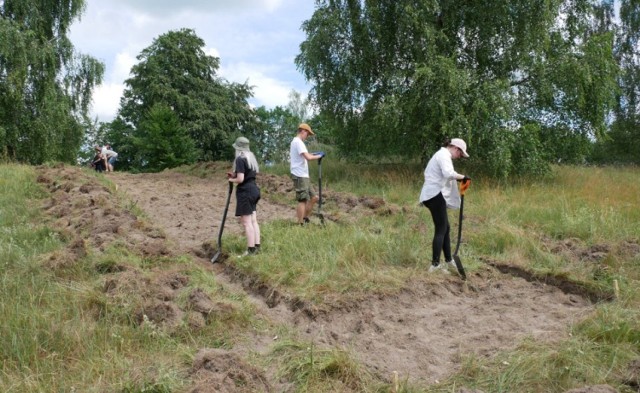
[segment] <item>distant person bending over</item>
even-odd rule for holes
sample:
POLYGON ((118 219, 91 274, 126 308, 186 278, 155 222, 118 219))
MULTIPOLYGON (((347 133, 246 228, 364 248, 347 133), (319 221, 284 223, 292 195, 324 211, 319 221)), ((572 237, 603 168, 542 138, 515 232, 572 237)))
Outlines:
POLYGON ((446 141, 444 145, 432 156, 427 165, 424 172, 425 181, 420 194, 420 202, 430 210, 435 228, 432 243, 432 261, 428 272, 433 272, 443 268, 440 264, 440 254, 444 253, 446 266, 455 269, 455 263, 452 258, 450 238, 450 227, 447 212, 447 207, 454 208, 460 208, 460 197, 456 180, 462 180, 468 178, 464 175, 457 173, 454 169, 452 160, 462 157, 469 157, 466 151, 466 144, 464 140, 457 138, 446 141))
POLYGON ((251 152, 249 147, 250 143, 248 139, 244 137, 238 137, 232 146, 235 148, 235 160, 233 166, 232 172, 228 173, 229 182, 237 184, 236 193, 236 210, 235 215, 240 218, 240 222, 244 228, 247 241, 247 250, 238 257, 243 257, 254 254, 260 250, 260 230, 257 218, 257 204, 260 199, 260 190, 255 181, 259 168, 255 155, 251 152))
POLYGON ((309 153, 304 142, 309 135, 315 135, 308 124, 303 123, 298 126, 297 134, 293 139, 290 145, 290 171, 296 193, 297 206, 296 210, 297 224, 304 225, 309 223, 309 216, 313 209, 314 204, 318 201, 318 197, 313 190, 311 186, 308 167, 308 161, 321 159, 323 155, 309 153))
POLYGON ((105 165, 105 159, 102 153, 101 154, 102 149, 99 145, 94 147, 96 153, 91 164, 91 165, 95 170, 96 172, 100 172, 100 173, 104 172, 106 168, 105 165))
POLYGON ((116 161, 118 155, 115 151, 111 150, 111 146, 107 143, 102 149, 102 153, 105 158, 105 164, 107 172, 113 172, 114 170, 114 165, 116 161))

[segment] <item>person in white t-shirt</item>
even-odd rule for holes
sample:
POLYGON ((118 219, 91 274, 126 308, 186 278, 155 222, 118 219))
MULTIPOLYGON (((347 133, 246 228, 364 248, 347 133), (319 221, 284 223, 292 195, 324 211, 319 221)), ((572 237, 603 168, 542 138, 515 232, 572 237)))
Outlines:
POLYGON ((452 160, 463 157, 468 158, 467 147, 464 140, 457 138, 449 140, 432 156, 427 165, 424 172, 425 181, 420 194, 420 203, 430 210, 435 228, 432 244, 432 262, 428 272, 433 272, 443 268, 440 264, 440 255, 444 253, 446 265, 445 266, 456 270, 455 263, 452 258, 450 238, 450 226, 448 221, 447 208, 460 208, 460 197, 456 180, 464 180, 469 179, 464 175, 457 173, 454 169, 452 160))
POLYGON ((309 216, 313 209, 314 204, 318 201, 318 197, 313 190, 310 181, 308 166, 308 161, 321 159, 324 155, 322 154, 315 154, 309 153, 303 141, 310 135, 315 135, 310 126, 306 123, 302 123, 298 126, 297 135, 293 139, 290 145, 290 171, 296 193, 296 199, 298 203, 296 210, 296 215, 298 224, 303 225, 309 223, 309 216))

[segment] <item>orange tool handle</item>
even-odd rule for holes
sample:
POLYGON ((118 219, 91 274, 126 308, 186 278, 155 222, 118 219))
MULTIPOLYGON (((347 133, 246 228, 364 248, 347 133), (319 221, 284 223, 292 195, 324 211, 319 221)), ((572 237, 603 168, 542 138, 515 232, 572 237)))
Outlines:
POLYGON ((459 189, 461 197, 462 195, 463 197, 466 191, 469 187, 471 183, 471 179, 467 178, 462 180, 459 189))

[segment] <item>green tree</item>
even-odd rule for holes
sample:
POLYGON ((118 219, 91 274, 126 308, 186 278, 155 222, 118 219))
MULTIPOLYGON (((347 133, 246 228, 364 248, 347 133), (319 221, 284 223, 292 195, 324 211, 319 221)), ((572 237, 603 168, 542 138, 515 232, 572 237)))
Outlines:
MULTIPOLYGON (((588 0, 511 0, 500 2, 465 2, 446 0, 405 0, 391 1, 318 0, 313 17, 302 25, 307 36, 296 59, 297 66, 314 85, 310 95, 323 118, 329 120, 339 147, 351 154, 395 156, 424 159, 436 150, 445 137, 461 136, 468 141, 475 167, 500 178, 523 171, 544 172, 541 168, 518 164, 515 160, 522 148, 514 130, 530 137, 543 138, 530 125, 549 128, 561 127, 577 134, 598 138, 605 134, 607 114, 612 107, 616 89, 617 65, 612 53, 613 36, 610 24, 600 22, 594 15, 610 13, 612 6, 588 0)), ((546 141, 539 139, 533 144, 544 146, 546 141)), ((533 161, 544 165, 542 156, 533 161)))
POLYGON ((79 152, 77 161, 82 165, 88 165, 93 159, 95 155, 94 147, 97 145, 101 145, 105 139, 104 136, 106 129, 105 123, 101 122, 99 122, 97 118, 88 123, 85 129, 83 142, 82 144, 83 148, 79 152))
POLYGON ((620 24, 616 41, 615 54, 620 64, 622 70, 619 80, 619 93, 616 98, 616 104, 613 116, 613 123, 605 139, 598 141, 595 147, 595 152, 591 158, 597 161, 612 163, 631 163, 640 164, 640 59, 638 55, 640 51, 640 1, 634 0, 620 1, 620 24))
POLYGON ((289 155, 289 146, 300 120, 297 116, 293 115, 290 110, 278 106, 270 110, 262 106, 254 110, 258 119, 258 125, 253 133, 246 135, 252 142, 252 150, 260 160, 266 163, 276 163, 288 161, 289 155))
MULTIPOLYGON (((258 120, 258 124, 256 128, 246 136, 256 143, 252 149, 257 156, 264 162, 273 163, 286 162, 289 158, 289 151, 291 140, 296 134, 297 126, 302 122, 313 121, 312 128, 316 131, 323 129, 316 116, 311 121, 309 117, 312 112, 309 100, 303 98, 301 93, 292 90, 289 95, 289 101, 285 107, 278 106, 269 110, 263 106, 256 109, 255 112, 258 120)), ((312 136, 311 141, 317 138, 312 136)))
POLYGON ((304 99, 301 93, 294 90, 292 90, 289 95, 289 101, 286 108, 297 120, 298 123, 308 120, 310 112, 310 103, 309 99, 304 99))
POLYGON ((172 109, 163 104, 155 104, 142 120, 132 140, 135 151, 134 166, 145 172, 157 172, 167 168, 171 168, 186 164, 194 163, 199 155, 194 143, 172 109))
POLYGON ((228 147, 237 133, 246 133, 255 128, 256 120, 247 100, 252 96, 251 87, 246 84, 230 83, 216 75, 220 59, 204 54, 204 41, 190 29, 182 29, 161 35, 136 58, 140 61, 131 70, 132 77, 125 81, 126 86, 116 120, 128 126, 124 128, 119 125, 115 127, 118 132, 131 132, 116 138, 123 139, 124 145, 133 146, 125 139, 136 137, 144 117, 155 105, 162 104, 170 108, 193 141, 200 154, 200 160, 230 159, 230 153, 228 147))
POLYGON ((92 57, 76 53, 67 36, 69 28, 74 20, 80 16, 85 4, 85 0, 5 0, 0 2, 0 157, 36 164, 51 160, 74 163, 82 143, 84 129, 90 125, 88 114, 93 88, 101 82, 105 66, 92 57))

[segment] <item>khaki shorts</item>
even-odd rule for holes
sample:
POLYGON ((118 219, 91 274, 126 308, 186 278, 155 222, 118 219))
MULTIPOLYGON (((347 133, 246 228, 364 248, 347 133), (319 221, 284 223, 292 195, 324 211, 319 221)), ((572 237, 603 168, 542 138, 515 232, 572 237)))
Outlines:
POLYGON ((298 177, 294 175, 291 175, 296 193, 296 200, 299 202, 306 202, 312 198, 316 195, 310 183, 310 179, 307 177, 298 177))

